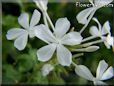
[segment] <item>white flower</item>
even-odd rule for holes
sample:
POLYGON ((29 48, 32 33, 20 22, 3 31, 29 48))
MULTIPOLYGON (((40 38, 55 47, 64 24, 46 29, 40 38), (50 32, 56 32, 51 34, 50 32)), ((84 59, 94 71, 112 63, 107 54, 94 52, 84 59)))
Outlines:
POLYGON ((94 21, 98 24, 98 28, 96 26, 93 26, 90 28, 90 34, 97 37, 97 36, 100 37, 103 40, 106 47, 109 49, 110 48, 110 46, 113 46, 113 37, 111 36, 111 32, 110 32, 110 26, 108 21, 104 23, 103 28, 99 22, 96 18, 93 18, 94 21), (108 34, 108 35, 107 34, 108 34), (106 35, 107 35, 107 36, 106 35))
POLYGON ((54 68, 51 64, 47 64, 43 65, 43 66, 41 70, 43 76, 47 76, 54 68))
POLYGON ((113 48, 114 44, 114 37, 113 37, 109 34, 108 33, 107 37, 104 38, 104 43, 107 48, 110 49, 111 45, 113 48))
POLYGON ((46 11, 47 9, 48 0, 33 0, 41 11, 46 11))
POLYGON ((29 15, 27 13, 23 13, 19 16, 18 21, 19 23, 23 28, 13 28, 8 31, 6 35, 7 39, 10 40, 16 40, 14 41, 14 45, 18 50, 22 50, 26 47, 28 39, 28 35, 31 39, 32 38, 35 36, 34 32, 34 28, 37 23, 39 22, 41 14, 36 10, 35 9, 31 18, 30 25, 29 22, 29 15), (23 29, 24 27, 26 29, 23 29))
POLYGON ((108 65, 103 59, 101 62, 100 60, 96 73, 96 77, 94 77, 87 67, 83 65, 77 65, 75 69, 75 71, 77 74, 78 75, 88 80, 93 81, 94 84, 97 85, 105 85, 107 84, 102 81, 105 80, 112 78, 114 75, 113 67, 111 65, 108 69, 108 65))
POLYGON ((84 24, 86 24, 88 21, 89 17, 91 17, 97 9, 98 9, 106 5, 107 5, 113 1, 114 0, 89 0, 90 2, 93 6, 84 10, 79 13, 76 17, 79 23, 84 24))
POLYGON ((64 45, 75 45, 80 44, 82 40, 82 35, 81 37, 80 33, 76 32, 71 32, 67 34, 65 33, 69 30, 70 26, 70 22, 66 19, 68 18, 62 18, 58 19, 55 25, 55 28, 54 33, 51 32, 48 27, 44 25, 39 25, 41 26, 36 27, 36 32, 35 30, 36 37, 40 38, 42 40, 47 43, 49 44, 41 48, 37 51, 37 55, 38 59, 39 60, 44 62, 50 60, 53 55, 56 49, 57 51, 57 59, 60 64, 64 66, 69 66, 71 64, 72 60, 72 55, 70 51, 66 48, 65 49, 64 45))

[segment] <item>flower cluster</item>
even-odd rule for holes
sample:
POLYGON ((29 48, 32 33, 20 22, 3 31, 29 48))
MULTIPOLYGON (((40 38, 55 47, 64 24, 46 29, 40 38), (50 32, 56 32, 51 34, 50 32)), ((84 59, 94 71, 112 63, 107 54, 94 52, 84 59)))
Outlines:
MULTIPOLYGON (((100 23, 97 18, 94 18, 93 16, 97 10, 106 5, 112 2, 114 0, 89 0, 93 7, 88 8, 80 12, 76 17, 79 23, 83 24, 85 26, 78 32, 79 31, 70 30, 70 22, 66 17, 64 18, 60 18, 56 21, 55 26, 53 24, 47 12, 48 6, 47 8, 48 0, 38 0, 40 1, 34 0, 34 1, 39 9, 40 9, 43 15, 44 23, 45 24, 41 24, 37 25, 40 20, 41 16, 41 13, 37 10, 35 9, 31 18, 30 23, 29 22, 29 16, 27 13, 23 13, 19 16, 18 20, 19 24, 24 28, 13 28, 8 31, 6 35, 7 39, 10 40, 15 40, 14 42, 14 46, 19 50, 24 50, 27 44, 28 38, 28 37, 31 38, 36 37, 48 44, 47 45, 37 50, 36 54, 39 61, 46 62, 50 60, 51 60, 52 56, 56 61, 58 65, 59 64, 63 66, 70 66, 72 63, 75 67, 75 70, 76 74, 88 80, 93 81, 95 85, 103 85, 107 84, 101 81, 103 80, 106 80, 112 78, 114 75, 113 68, 112 66, 108 68, 108 65, 104 60, 100 61, 97 70, 96 77, 94 77, 86 66, 82 65, 78 65, 75 63, 74 63, 72 58, 73 56, 71 52, 93 52, 99 49, 100 47, 95 45, 95 44, 103 42, 108 49, 109 49, 114 46, 114 38, 111 34, 110 30, 111 30, 109 21, 106 21, 103 26, 100 23), (88 25, 91 19, 92 19, 98 24, 98 28, 97 26, 91 26, 89 32, 91 36, 86 38, 82 37, 82 33, 88 25), (100 38, 91 42, 87 42, 96 38, 100 38), (54 58, 53 56, 56 51, 56 57, 58 58, 54 58), (49 27, 49 23, 50 25, 52 27, 49 27), (79 47, 74 47, 72 46, 77 46, 79 47), (97 5, 99 6, 96 7, 96 5, 97 5), (102 5, 99 5, 99 3, 102 5)), ((48 63, 43 66, 41 70, 43 75, 43 76, 47 76, 50 72, 50 71, 54 70, 54 66, 52 64, 48 63)), ((77 56, 81 56, 79 55, 77 54, 77 56)))

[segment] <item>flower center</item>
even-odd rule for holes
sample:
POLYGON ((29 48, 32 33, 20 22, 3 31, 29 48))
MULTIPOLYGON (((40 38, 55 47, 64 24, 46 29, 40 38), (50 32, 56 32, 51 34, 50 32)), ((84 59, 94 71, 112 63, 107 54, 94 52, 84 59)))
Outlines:
POLYGON ((56 39, 56 43, 58 44, 62 44, 61 41, 61 39, 57 38, 56 39))
POLYGON ((29 28, 27 31, 28 31, 30 39, 31 38, 33 38, 35 36, 34 31, 34 30, 29 28))

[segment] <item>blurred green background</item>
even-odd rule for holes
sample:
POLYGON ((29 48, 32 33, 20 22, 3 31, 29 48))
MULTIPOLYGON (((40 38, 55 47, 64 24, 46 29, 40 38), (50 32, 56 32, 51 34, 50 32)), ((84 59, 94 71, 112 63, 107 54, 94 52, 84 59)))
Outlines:
MULTIPOLYGON (((3 41, 2 50, 2 60, 3 68, 2 73, 3 71, 2 79, 2 83, 5 84, 58 84, 56 85, 63 84, 61 85, 67 84, 71 85, 72 84, 80 85, 85 84, 92 84, 92 82, 86 80, 76 75, 74 71, 74 67, 73 66, 69 67, 63 67, 60 65, 56 66, 54 70, 46 77, 43 77, 41 73, 41 68, 44 63, 37 60, 36 53, 37 49, 38 49, 45 45, 46 44, 37 38, 29 39, 27 46, 23 51, 19 51, 13 46, 14 41, 8 41, 6 38, 6 34, 8 30, 14 27, 20 27, 20 25, 18 23, 17 19, 22 12, 27 12, 31 16, 35 8, 39 10, 34 3, 30 2, 30 3, 17 2, 13 3, 9 2, 11 3, 6 2, 8 3, 2 3, 2 43, 3 41)), ((69 18, 68 19, 71 23, 71 27, 75 27, 75 30, 78 31, 82 28, 82 25, 77 23, 76 16, 81 10, 86 9, 84 8, 77 7, 76 8, 75 3, 69 3, 65 2, 63 3, 49 3, 48 6, 48 12, 54 24, 58 18, 65 17, 69 18)), ((91 53, 85 53, 84 56, 81 57, 77 59, 76 60, 77 63, 85 65, 91 70, 94 75, 96 75, 95 74, 99 61, 103 59, 110 65, 113 65, 114 67, 114 55, 112 51, 112 49, 106 49, 106 48, 103 43, 99 43, 101 44, 96 44, 100 46, 100 48, 98 51, 91 53)), ((112 29, 113 27, 113 8, 101 8, 96 12, 94 16, 98 18, 102 25, 103 24, 105 23, 105 21, 109 20, 112 29)), ((89 27, 94 24, 95 26, 95 22, 91 21, 89 25, 86 29, 83 34, 83 38, 84 37, 90 36, 88 32, 89 32, 89 27)), ((105 81, 109 84, 113 84, 114 80, 114 79, 113 79, 105 81)), ((40 23, 43 23, 43 20, 41 19, 40 23)), ((114 33, 114 30, 112 30, 113 32, 111 33, 114 33)))

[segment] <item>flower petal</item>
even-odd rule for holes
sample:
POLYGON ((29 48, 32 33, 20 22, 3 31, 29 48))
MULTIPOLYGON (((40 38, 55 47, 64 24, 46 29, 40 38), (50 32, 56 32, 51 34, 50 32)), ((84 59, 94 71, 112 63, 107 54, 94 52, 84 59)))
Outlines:
POLYGON ((37 37, 47 43, 51 42, 55 42, 55 38, 52 33, 46 25, 41 24, 41 25, 36 26, 35 29, 35 33, 36 37, 37 37))
POLYGON ((98 24, 98 28, 100 33, 101 36, 102 34, 102 27, 100 23, 97 18, 94 17, 93 20, 98 24))
POLYGON ((102 30, 102 35, 104 35, 108 33, 110 34, 110 28, 111 30, 110 26, 109 21, 108 21, 104 23, 102 30))
POLYGON ((55 26, 54 35, 55 33, 56 37, 60 38, 64 36, 69 29, 70 27, 70 23, 67 18, 59 18, 56 23, 55 26))
POLYGON ((41 15, 39 11, 35 9, 32 16, 30 23, 30 27, 33 27, 39 22, 41 15))
POLYGON ((80 33, 76 32, 71 32, 67 34, 62 38, 62 43, 66 45, 76 45, 81 43, 82 39, 82 37, 80 33))
POLYGON ((17 38, 14 42, 14 46, 19 50, 22 50, 26 47, 28 39, 28 33, 26 31, 25 33, 18 37, 17 38))
POLYGON ((104 43, 107 49, 110 49, 112 47, 106 42, 108 41, 104 41, 104 43))
POLYGON ((101 78, 101 80, 106 80, 112 78, 114 75, 114 71, 112 70, 114 70, 112 66, 110 67, 106 70, 101 78))
POLYGON ((19 36, 25 33, 26 31, 23 29, 17 28, 13 28, 9 30, 8 31, 6 35, 6 37, 8 40, 12 40, 15 39, 19 36))
POLYGON ((57 47, 57 59, 60 64, 64 66, 70 66, 70 65, 72 61, 72 55, 70 51, 62 45, 59 44, 57 47))
POLYGON ((110 49, 112 45, 111 46, 110 43, 112 44, 113 38, 112 40, 112 36, 110 40, 110 37, 106 36, 108 37, 104 36, 102 36, 101 38, 103 41, 107 49, 110 49))
POLYGON ((114 46, 114 37, 113 37, 109 34, 106 38, 104 42, 106 47, 107 47, 109 50, 111 46, 114 46))
POLYGON ((79 76, 91 81, 94 79, 94 78, 90 71, 86 66, 82 65, 78 65, 77 67, 76 65, 75 71, 78 76, 79 74, 79 76))
POLYGON ((97 71, 96 75, 97 79, 99 79, 100 80, 103 74, 106 70, 108 66, 108 64, 103 60, 102 59, 99 63, 98 67, 96 73, 97 71))
POLYGON ((77 19, 79 23, 84 24, 86 24, 88 20, 88 18, 92 13, 94 10, 94 8, 88 8, 84 10, 79 13, 76 17, 76 19, 77 19))
POLYGON ((37 51, 37 54, 38 60, 44 62, 49 60, 49 58, 50 60, 53 55, 55 51, 56 47, 56 45, 54 44, 50 44, 48 45, 47 45, 41 48, 37 51))
POLYGON ((107 84, 101 81, 94 81, 94 84, 95 86, 100 85, 104 85, 102 86, 106 85, 107 85, 107 84))
POLYGON ((96 26, 92 26, 90 29, 90 31, 89 31, 92 36, 99 36, 100 35, 97 27, 96 26))
POLYGON ((23 13, 19 16, 18 20, 19 24, 26 29, 29 29, 29 15, 27 13, 23 13))

